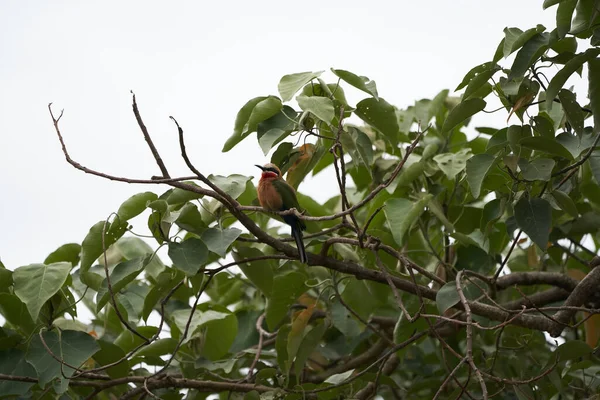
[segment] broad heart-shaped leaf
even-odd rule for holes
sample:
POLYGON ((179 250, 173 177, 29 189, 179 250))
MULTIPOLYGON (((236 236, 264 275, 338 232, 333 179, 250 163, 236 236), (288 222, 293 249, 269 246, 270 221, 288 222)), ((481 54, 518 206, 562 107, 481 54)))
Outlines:
POLYGON ((69 243, 61 246, 49 255, 47 257, 44 261, 46 265, 58 262, 70 262, 73 267, 77 265, 80 260, 81 246, 77 243, 69 243))
POLYGON ((441 315, 450 308, 457 304, 460 300, 455 281, 451 280, 439 289, 436 295, 436 305, 441 315))
POLYGON ((549 236, 552 224, 552 208, 550 204, 547 200, 539 198, 530 198, 526 196, 522 196, 520 200, 514 205, 514 216, 519 228, 528 235, 531 240, 539 246, 542 250, 546 250, 549 236))
MULTIPOLYGON (((174 188, 166 198, 166 202, 170 205, 180 204, 193 200, 198 199, 203 197, 203 195, 192 191, 179 188, 174 188)), ((196 183, 189 181, 185 181, 185 183, 192 186, 199 187, 196 183)))
POLYGON ((105 223, 105 221, 101 221, 92 226, 82 243, 80 267, 80 278, 82 282, 97 291, 102 283, 103 277, 88 270, 103 252, 103 249, 107 249, 119 239, 124 233, 128 225, 125 221, 121 222, 117 219, 111 223, 105 223), (106 231, 104 235, 104 244, 103 241, 103 231, 106 225, 106 231))
MULTIPOLYGON (((57 358, 64 360, 65 364, 79 367, 100 349, 94 338, 85 332, 77 331, 67 330, 58 333, 54 331, 47 331, 42 334, 44 341, 48 347, 57 358)), ((56 378, 62 379, 63 372, 66 377, 72 376, 75 371, 66 365, 63 365, 49 354, 37 333, 30 342, 26 357, 27 361, 34 367, 38 374, 40 387, 45 387, 47 383, 56 378)))
POLYGON ((471 190, 472 194, 475 199, 478 199, 480 194, 482 184, 485 177, 494 163, 496 159, 493 155, 487 154, 477 154, 466 161, 466 169, 467 181, 471 190))
POLYGON ((578 0, 562 0, 557 10, 556 21, 557 28, 556 29, 558 38, 563 39, 569 31, 571 27, 573 13, 578 2, 578 0))
POLYGON ((268 119, 258 124, 257 129, 257 136, 259 144, 265 155, 269 152, 271 148, 286 137, 295 129, 296 125, 295 121, 297 113, 294 109, 286 105, 285 105, 280 112, 268 119))
MULTIPOLYGON (((249 280, 268 298, 272 292, 274 277, 274 272, 276 265, 273 260, 263 260, 247 263, 240 263, 238 266, 249 280)), ((263 256, 265 254, 256 248, 238 246, 233 253, 234 260, 240 262, 246 259, 263 256)))
POLYGON ((600 151, 598 150, 594 150, 591 154, 588 160, 588 162, 591 168, 592 172, 593 175, 596 181, 596 183, 600 185, 600 151))
POLYGON ((41 308, 54 294, 58 292, 66 280, 72 267, 70 263, 64 262, 60 262, 47 265, 41 264, 33 264, 17 268, 13 273, 14 290, 16 295, 25 303, 30 314, 33 320, 37 320, 41 308))
POLYGON ((526 137, 520 140, 519 143, 521 146, 538 151, 572 160, 574 158, 569 151, 561 144, 554 138, 543 137, 539 136, 533 136, 531 137, 526 137))
POLYGON ((266 120, 279 112, 283 106, 280 99, 274 96, 258 97, 251 100, 244 105, 237 115, 234 127, 234 132, 226 142, 222 150, 224 153, 230 150, 236 145, 250 134, 256 130, 259 123, 266 120))
POLYGON ((600 53, 600 49, 592 48, 583 53, 581 53, 569 60, 565 65, 551 80, 546 93, 546 100, 545 105, 548 112, 552 109, 554 99, 558 93, 564 86, 569 77, 583 65, 587 61, 594 59, 600 53))
MULTIPOLYGON (((139 257, 124 261, 116 265, 110 274, 111 287, 115 296, 141 273, 146 264, 149 262, 152 256, 139 257)), ((106 278, 102 281, 102 285, 99 289, 97 295, 97 301, 96 312, 99 312, 106 304, 110 298, 110 293, 108 289, 108 282, 106 278)))
POLYGON ((520 160, 519 165, 522 171, 523 178, 527 180, 534 181, 534 180, 549 181, 551 177, 552 170, 555 166, 555 162, 553 159, 543 158, 539 158, 534 160, 530 163, 523 159, 520 160))
POLYGON ((449 179, 454 179, 458 173, 465 169, 467 161, 473 156, 471 148, 464 148, 456 153, 447 153, 439 154, 433 157, 433 159, 437 164, 441 171, 442 170, 449 179))
POLYGON ((576 100, 576 96, 570 91, 566 89, 561 89, 558 94, 560 100, 566 116, 568 121, 579 136, 583 135, 584 129, 584 114, 580 106, 576 100))
POLYGON ((202 240, 209 250, 223 257, 225 257, 228 248, 239 236, 242 232, 240 229, 236 228, 218 229, 220 228, 209 228, 204 231, 201 237, 202 240))
POLYGON ((5 293, 0 293, 0 313, 4 318, 7 321, 12 325, 27 335, 34 331, 36 325, 29 313, 26 306, 15 294, 5 293))
MULTIPOLYGON (((238 329, 238 322, 236 316, 224 306, 209 303, 205 303, 197 306, 196 310, 192 318, 188 335, 184 343, 195 337, 202 334, 204 344, 202 350, 202 355, 213 361, 218 360, 227 354, 237 335, 238 329)), ((172 317, 179 330, 183 332, 188 321, 191 309, 183 309, 173 312, 172 317)))
POLYGON ((433 196, 428 194, 416 202, 401 198, 392 198, 386 201, 384 211, 393 237, 395 241, 399 246, 403 246, 403 240, 405 235, 413 224, 421 215, 425 207, 433 196))
POLYGON ((600 134, 600 58, 593 58, 588 61, 588 79, 589 83, 588 90, 590 100, 590 104, 593 115, 594 127, 594 134, 596 135, 600 134))
POLYGON ((190 238, 180 243, 173 242, 169 243, 169 247, 168 254, 172 261, 173 261, 174 267, 184 272, 189 276, 193 276, 198 273, 208 260, 208 249, 202 240, 195 238, 190 238))
POLYGON ((147 242, 137 237, 129 236, 127 237, 123 237, 116 242, 115 246, 127 261, 140 257, 151 256, 151 259, 144 266, 144 272, 154 278, 156 278, 165 268, 164 264, 152 248, 147 242))
POLYGON ((459 104, 450 111, 444 122, 442 129, 442 133, 446 133, 450 131, 470 117, 484 109, 486 105, 486 103, 483 99, 479 98, 471 98, 459 104))
POLYGON ((111 364, 117 361, 121 361, 118 364, 111 367, 106 370, 106 372, 112 379, 125 377, 129 374, 131 366, 128 359, 125 359, 126 353, 117 345, 111 342, 102 340, 98 340, 97 343, 100 347, 100 350, 94 354, 93 358, 100 366, 111 364))
POLYGON ((250 177, 237 174, 233 174, 226 177, 219 175, 211 175, 207 178, 222 190, 228 194, 235 199, 241 195, 245 191, 246 187, 246 182, 252 179, 250 177))
POLYGON ((270 299, 268 299, 266 311, 266 320, 269 330, 273 330, 286 315, 290 306, 295 302, 299 296, 307 290, 305 282, 306 276, 300 272, 292 271, 275 277, 273 281, 273 287, 270 299))
POLYGON ((358 103, 356 107, 355 114, 366 123, 380 131, 394 142, 396 141, 399 130, 398 119, 396 115, 395 107, 390 104, 382 98, 377 99, 373 98, 366 98, 358 103))
POLYGON ((358 89, 363 91, 373 96, 378 101, 378 95, 376 86, 375 82, 366 77, 356 75, 353 73, 345 70, 332 68, 331 71, 337 76, 344 81, 358 89))
POLYGON ((126 221, 142 213, 146 208, 148 202, 156 200, 158 197, 155 193, 149 192, 142 192, 134 195, 121 204, 117 212, 118 215, 121 221, 126 221))
POLYGON ((320 76, 324 71, 317 72, 308 72, 296 73, 283 76, 280 81, 278 85, 278 90, 282 100, 285 102, 291 100, 296 92, 302 88, 305 84, 316 78, 320 76))
MULTIPOLYGON (((24 376, 32 378, 37 378, 35 369, 25 361, 25 354, 22 350, 15 348, 11 348, 0 352, 0 374, 15 376, 24 376)), ((26 395, 31 387, 35 384, 31 382, 22 382, 16 381, 4 380, 0 382, 0 392, 2 397, 11 395, 22 396, 26 395)))
POLYGON ((313 114, 322 121, 330 124, 335 116, 334 111, 334 105, 332 100, 326 97, 299 95, 296 99, 300 108, 304 111, 307 111, 313 114))
POLYGON ((347 132, 343 132, 340 136, 340 141, 345 151, 346 151, 351 155, 352 159, 356 165, 363 165, 370 173, 373 162, 373 150, 371 141, 367 135, 359 129, 349 126, 347 132))

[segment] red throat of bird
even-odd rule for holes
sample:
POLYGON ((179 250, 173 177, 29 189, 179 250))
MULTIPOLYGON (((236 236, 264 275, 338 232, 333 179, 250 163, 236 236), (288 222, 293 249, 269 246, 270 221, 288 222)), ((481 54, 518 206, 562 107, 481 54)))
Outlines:
POLYGON ((279 176, 274 172, 270 171, 263 171, 261 175, 261 180, 264 180, 275 179, 279 176))

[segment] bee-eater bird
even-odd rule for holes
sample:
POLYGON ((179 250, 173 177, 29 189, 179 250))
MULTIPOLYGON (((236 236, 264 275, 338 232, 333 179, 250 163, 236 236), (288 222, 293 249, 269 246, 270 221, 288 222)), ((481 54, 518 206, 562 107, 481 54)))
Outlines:
MULTIPOLYGON (((272 163, 268 163, 263 166, 255 165, 263 171, 262 172, 257 191, 259 201, 262 207, 271 211, 284 211, 292 208, 301 211, 295 190, 282 178, 280 169, 272 163)), ((298 250, 301 263, 307 263, 307 257, 303 242, 302 231, 306 229, 306 224, 295 215, 284 215, 282 217, 285 223, 291 226, 291 235, 295 240, 298 250)))

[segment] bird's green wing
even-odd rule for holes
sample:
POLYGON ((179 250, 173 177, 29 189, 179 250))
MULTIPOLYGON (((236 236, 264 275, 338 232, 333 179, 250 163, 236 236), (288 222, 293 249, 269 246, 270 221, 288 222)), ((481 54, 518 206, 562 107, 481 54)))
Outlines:
POLYGON ((302 211, 296 196, 294 189, 282 179, 272 181, 273 186, 281 196, 282 200, 282 209, 287 209, 294 208, 298 210, 298 211, 302 211))

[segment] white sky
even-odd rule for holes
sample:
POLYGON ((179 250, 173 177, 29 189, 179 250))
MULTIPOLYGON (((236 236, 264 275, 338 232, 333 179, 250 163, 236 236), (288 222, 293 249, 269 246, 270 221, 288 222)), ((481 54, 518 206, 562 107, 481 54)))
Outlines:
MULTIPOLYGON (((527 29, 540 23, 553 30, 555 10, 542 11, 542 1, 505 0, 501 2, 479 1, 302 1, 173 2, 105 0, 101 2, 1 0, 0 5, 0 199, 0 257, 9 269, 39 261, 63 243, 81 242, 92 225, 115 211, 128 196, 148 189, 161 194, 167 187, 146 187, 108 181, 79 172, 65 162, 46 107, 52 101, 56 111, 66 110, 60 127, 73 158, 88 167, 116 175, 145 179, 159 173, 131 112, 129 89, 135 91, 144 120, 173 176, 190 175, 179 155, 175 129, 168 117, 174 114, 187 133, 188 152, 198 168, 207 173, 257 175, 254 165, 266 162, 254 136, 228 153, 221 153, 222 144, 231 134, 236 113, 247 100, 260 95, 277 94, 277 83, 283 74, 336 67, 375 79, 381 96, 402 109, 420 98, 431 98, 444 88, 454 89, 471 67, 491 59, 507 25, 527 29)), ((302 191, 324 201, 332 185, 324 175, 302 185, 302 191)), ((505 126, 506 113, 478 118, 478 125, 505 126)), ((367 96, 347 89, 351 103, 367 96)))

